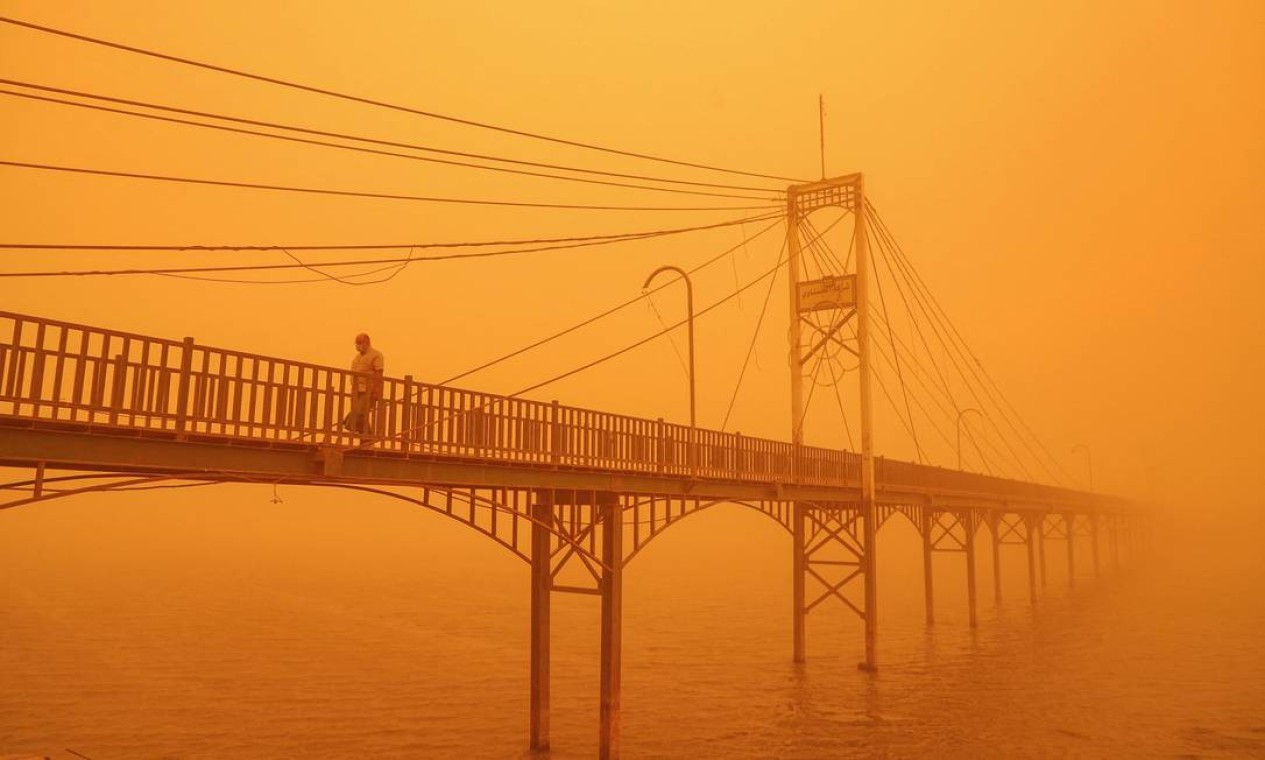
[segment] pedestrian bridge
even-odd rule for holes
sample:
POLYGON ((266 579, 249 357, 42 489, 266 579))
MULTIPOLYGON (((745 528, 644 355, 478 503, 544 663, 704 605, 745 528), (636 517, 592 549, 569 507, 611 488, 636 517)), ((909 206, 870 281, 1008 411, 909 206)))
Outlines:
POLYGON ((1100 533, 1109 537, 1113 560, 1135 513, 1128 501, 1099 494, 881 458, 875 460, 873 517, 862 507, 862 460, 858 454, 550 403, 429 384, 410 377, 386 377, 370 435, 363 439, 343 429, 355 376, 347 370, 177 340, 0 311, 0 465, 30 470, 30 475, 2 487, 10 495, 0 509, 163 480, 313 485, 352 489, 404 500, 462 521, 524 559, 532 568, 531 745, 549 746, 549 602, 552 592, 599 596, 602 609, 601 748, 610 757, 618 750, 621 596, 623 570, 646 544, 677 521, 721 501, 741 504, 765 513, 790 533, 794 555, 794 658, 804 659, 806 615, 823 602, 843 604, 865 619, 868 643, 877 631, 872 544, 865 535, 896 515, 910 520, 922 535, 928 623, 935 619, 930 569, 932 552, 956 552, 965 558, 971 623, 975 625, 975 538, 981 526, 990 531, 996 595, 1000 596, 1000 547, 1016 543, 1026 547, 1032 600, 1044 575, 1046 540, 1063 540, 1073 568, 1075 536, 1090 535, 1097 569, 1100 533))

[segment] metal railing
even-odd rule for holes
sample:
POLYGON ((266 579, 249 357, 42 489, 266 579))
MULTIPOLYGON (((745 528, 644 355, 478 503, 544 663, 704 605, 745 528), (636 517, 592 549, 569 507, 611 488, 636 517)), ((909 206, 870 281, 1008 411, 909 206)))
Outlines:
MULTIPOLYGON (((342 425, 351 410, 355 373, 342 369, 200 345, 189 339, 176 341, 0 311, 0 416, 100 427, 140 429, 159 434, 284 445, 321 445, 571 468, 686 476, 721 480, 857 487, 861 460, 853 453, 703 429, 692 432, 690 426, 417 382, 411 376, 383 378, 381 398, 372 413, 372 432, 364 439, 342 425)), ((879 458, 876 462, 876 481, 915 489, 1049 500, 1073 497, 1082 502, 1089 495, 1059 488, 879 458)))

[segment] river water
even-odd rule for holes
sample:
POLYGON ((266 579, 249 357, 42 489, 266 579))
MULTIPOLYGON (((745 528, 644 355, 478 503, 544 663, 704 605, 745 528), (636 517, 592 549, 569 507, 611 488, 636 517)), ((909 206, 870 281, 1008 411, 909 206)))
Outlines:
MULTIPOLYGON (((481 536, 441 516, 360 497, 335 497, 314 489, 263 490, 233 487, 69 499, 0 513, 0 757, 179 758, 526 758, 528 567, 481 536)), ((875 676, 856 670, 863 649, 859 620, 825 604, 809 616, 809 662, 799 667, 790 662, 789 537, 764 515, 723 505, 678 523, 636 558, 626 575, 622 748, 625 758, 1126 758, 1265 757, 1265 571, 1258 528, 1234 530, 1230 539, 1197 527, 1152 540, 1151 555, 1125 552, 1116 571, 1104 543, 1102 576, 1094 578, 1086 538, 1078 547, 1076 586, 1069 590, 1063 544, 1049 543, 1048 580, 1035 607, 1028 603, 1025 554, 1016 547, 1003 556, 1004 601, 993 602, 991 560, 981 551, 979 627, 967 627, 963 559, 949 555, 936 557, 936 626, 924 625, 920 556, 912 527, 889 523, 880 535, 880 670, 875 676)), ((591 758, 597 753, 597 598, 554 595, 553 758, 591 758)))

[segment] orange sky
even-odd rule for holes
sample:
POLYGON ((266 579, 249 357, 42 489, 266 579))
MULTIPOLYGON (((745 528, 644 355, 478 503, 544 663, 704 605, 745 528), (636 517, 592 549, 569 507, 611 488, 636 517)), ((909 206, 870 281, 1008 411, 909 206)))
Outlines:
MULTIPOLYGON (((1084 472, 1071 447, 1089 444, 1099 487, 1148 497, 1244 503, 1261 489, 1263 312, 1256 291, 1265 274, 1265 219, 1257 207, 1265 188, 1265 8, 1259 3, 843 3, 795 3, 635 3, 616 11, 607 3, 378 3, 370 10, 228 2, 196 7, 166 3, 0 2, 1 15, 453 115, 634 150, 788 176, 818 176, 817 94, 826 97, 828 172, 865 171, 868 193, 983 363, 1070 473, 1084 472)), ((387 285, 230 285, 148 277, 0 281, 2 309, 341 365, 350 360, 352 335, 366 329, 387 354, 389 374, 442 379, 637 294, 643 277, 661 263, 693 266, 742 240, 729 229, 682 238, 493 260, 415 265, 387 285)), ((511 238, 617 232, 720 221, 738 214, 497 209, 309 196, 68 176, 0 167, 1 238, 10 242, 282 244, 511 238)), ((707 200, 614 190, 454 169, 161 124, 1 98, 0 159, 382 192, 586 203, 690 204, 707 200)), ((0 67, 7 78, 470 151, 676 176, 673 170, 348 104, 0 26, 0 67)), ((670 344, 663 342, 542 391, 536 397, 647 416, 686 419, 683 378, 670 344)), ((699 425, 719 427, 758 312, 761 290, 699 322, 699 425)), ((509 393, 660 328, 653 312, 640 306, 531 358, 469 379, 472 387, 509 393)), ((743 388, 730 429, 786 438, 785 286, 775 288, 754 374, 743 388)), ((5 251, 3 270, 140 266, 209 260, 192 254, 60 254, 5 251)), ((775 232, 696 279, 700 307, 771 266, 779 243, 775 232)), ((878 452, 911 459, 913 447, 890 415, 879 417, 878 452)), ((809 419, 809 442, 843 445, 834 422, 809 419)), ((684 314, 675 288, 655 298, 666 319, 684 314)), ((279 254, 223 254, 228 263, 275 262, 279 254)))

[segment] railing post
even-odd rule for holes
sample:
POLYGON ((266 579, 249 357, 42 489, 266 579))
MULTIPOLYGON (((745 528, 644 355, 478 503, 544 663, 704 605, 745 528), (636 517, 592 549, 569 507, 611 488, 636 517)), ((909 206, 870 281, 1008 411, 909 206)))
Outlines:
POLYGON ((36 463, 35 477, 32 490, 32 495, 35 500, 42 499, 45 476, 46 465, 45 461, 41 460, 36 463))
POLYGON ((687 455, 689 474, 692 479, 697 479, 699 467, 698 434, 697 428, 691 425, 688 435, 688 444, 687 455))
POLYGON ((194 339, 190 337, 185 337, 182 344, 181 357, 181 362, 178 381, 176 403, 176 419, 175 423, 177 434, 184 434, 188 423, 189 409, 189 396, 194 345, 194 339))
POLYGON ((403 382, 403 394, 400 426, 401 426, 399 439, 404 450, 408 451, 412 449, 414 406, 413 400, 414 386, 414 379, 412 375, 405 375, 403 382))
POLYGON ((552 400, 550 407, 550 462, 552 466, 556 468, 560 466, 561 461, 563 433, 560 415, 560 406, 558 400, 552 400))
MULTIPOLYGON (((32 417, 39 417, 40 402, 43 394, 43 381, 45 358, 44 354, 45 326, 41 323, 36 332, 36 340, 32 355, 32 364, 30 394, 32 402, 32 417)), ((56 415, 55 403, 57 399, 53 397, 54 407, 53 415, 56 415)))
POLYGON ((661 416, 657 421, 657 472, 662 474, 666 471, 667 461, 667 448, 668 442, 664 420, 661 416))
POLYGON ((126 356, 121 353, 114 356, 113 363, 113 378, 108 419, 110 425, 117 424, 120 410, 122 406, 126 381, 126 356))

